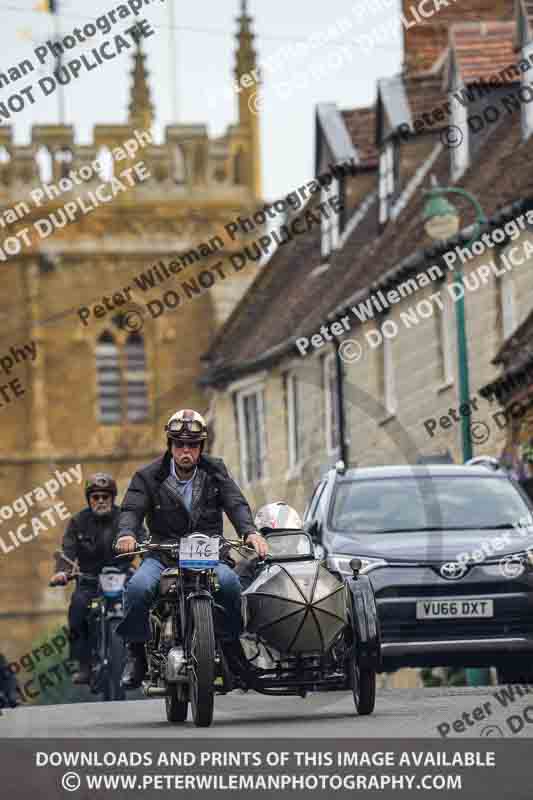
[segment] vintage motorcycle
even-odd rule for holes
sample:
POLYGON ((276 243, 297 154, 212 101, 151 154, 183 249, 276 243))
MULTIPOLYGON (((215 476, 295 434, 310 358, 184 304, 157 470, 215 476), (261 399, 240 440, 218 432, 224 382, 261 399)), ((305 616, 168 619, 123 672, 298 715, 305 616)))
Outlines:
POLYGON ((373 590, 367 576, 359 576, 360 560, 352 559, 353 577, 341 581, 326 569, 323 562, 315 557, 312 541, 305 532, 277 531, 268 535, 269 555, 262 561, 254 561, 255 576, 243 595, 244 634, 240 637, 244 658, 242 668, 230 670, 220 635, 225 611, 214 601, 217 583, 214 569, 219 562, 220 545, 229 545, 242 555, 253 551, 239 543, 194 532, 173 544, 144 544, 135 553, 165 552, 176 564, 162 571, 158 593, 150 614, 152 637, 147 645, 148 679, 143 688, 148 697, 165 697, 167 720, 173 723, 185 722, 190 704, 194 723, 201 727, 209 726, 213 718, 215 693, 226 693, 237 687, 270 695, 305 697, 309 691, 330 691, 351 690, 358 714, 371 714, 375 703, 376 674, 381 662, 379 624, 373 590))
POLYGON ((126 700, 125 690, 121 687, 121 677, 126 659, 125 641, 117 634, 116 629, 124 616, 123 594, 126 582, 132 571, 125 572, 114 566, 104 567, 98 576, 82 573, 78 569, 76 564, 58 551, 57 555, 72 568, 67 580, 76 580, 77 584, 96 589, 95 597, 90 601, 88 621, 91 652, 91 664, 89 688, 93 694, 101 694, 104 701, 126 700))

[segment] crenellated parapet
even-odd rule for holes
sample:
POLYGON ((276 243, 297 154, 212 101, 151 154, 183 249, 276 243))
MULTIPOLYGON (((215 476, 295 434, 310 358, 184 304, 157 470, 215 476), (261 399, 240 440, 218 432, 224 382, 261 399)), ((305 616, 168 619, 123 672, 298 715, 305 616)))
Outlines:
POLYGON ((143 160, 151 176, 143 185, 148 192, 157 186, 166 191, 188 192, 235 188, 248 190, 253 201, 253 184, 243 153, 246 147, 246 132, 239 126, 231 126, 225 136, 217 139, 210 139, 206 125, 167 125, 163 142, 154 142, 151 132, 140 130, 130 125, 98 125, 93 128, 92 142, 82 145, 75 144, 75 131, 72 126, 38 125, 32 127, 30 146, 14 144, 11 127, 0 128, 0 206, 23 199, 25 193, 42 184, 57 183, 73 171, 77 173, 97 161, 103 167, 92 178, 110 179, 113 172, 143 160), (145 143, 132 155, 124 150, 127 142, 135 138, 135 130, 145 143))

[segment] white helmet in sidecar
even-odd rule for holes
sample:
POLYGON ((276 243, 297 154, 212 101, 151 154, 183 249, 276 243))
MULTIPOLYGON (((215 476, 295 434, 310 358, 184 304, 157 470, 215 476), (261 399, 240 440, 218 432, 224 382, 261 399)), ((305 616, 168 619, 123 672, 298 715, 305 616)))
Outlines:
POLYGON ((254 525, 258 531, 262 531, 282 529, 288 529, 301 530, 303 523, 298 513, 290 506, 283 501, 279 501, 262 506, 257 512, 254 521, 254 525))

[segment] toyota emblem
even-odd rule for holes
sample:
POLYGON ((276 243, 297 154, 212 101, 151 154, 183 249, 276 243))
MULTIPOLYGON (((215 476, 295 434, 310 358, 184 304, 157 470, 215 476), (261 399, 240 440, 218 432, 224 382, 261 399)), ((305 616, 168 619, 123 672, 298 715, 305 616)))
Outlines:
POLYGON ((450 580, 456 580, 461 578, 465 575, 467 571, 467 567, 463 563, 457 562, 450 562, 443 564, 440 568, 440 573, 443 578, 450 580))

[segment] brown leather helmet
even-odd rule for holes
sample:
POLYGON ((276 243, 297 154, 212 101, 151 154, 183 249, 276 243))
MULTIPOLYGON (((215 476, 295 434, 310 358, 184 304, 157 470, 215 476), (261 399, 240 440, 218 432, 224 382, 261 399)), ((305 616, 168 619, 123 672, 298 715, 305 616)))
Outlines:
POLYGON ((98 492, 109 492, 114 500, 117 494, 117 486, 115 481, 110 474, 98 472, 92 475, 85 481, 85 495, 88 503, 91 494, 98 492))

